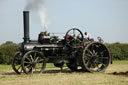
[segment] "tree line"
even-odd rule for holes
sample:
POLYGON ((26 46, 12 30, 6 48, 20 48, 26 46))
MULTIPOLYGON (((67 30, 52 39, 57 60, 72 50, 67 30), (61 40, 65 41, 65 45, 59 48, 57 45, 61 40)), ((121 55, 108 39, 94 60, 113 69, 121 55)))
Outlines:
MULTIPOLYGON (((0 64, 11 64, 11 61, 16 52, 19 51, 20 46, 19 45, 19 44, 14 43, 11 41, 7 41, 7 42, 1 45, 0 46, 0 64)), ((113 60, 128 60, 128 44, 116 43, 108 44, 107 42, 105 45, 109 48, 111 55, 113 58, 113 60)))
POLYGON ((122 43, 124 44, 120 43, 114 43, 110 44, 106 44, 106 45, 109 49, 112 57, 113 57, 114 60, 128 60, 128 44, 126 43, 127 44, 122 43))

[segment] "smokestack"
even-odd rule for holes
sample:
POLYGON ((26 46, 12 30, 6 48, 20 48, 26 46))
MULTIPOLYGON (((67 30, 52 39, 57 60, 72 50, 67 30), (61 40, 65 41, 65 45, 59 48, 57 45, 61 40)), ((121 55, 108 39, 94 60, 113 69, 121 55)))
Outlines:
POLYGON ((30 41, 29 36, 29 11, 24 11, 23 14, 24 27, 24 36, 23 40, 24 38, 24 43, 29 43, 29 39, 30 41))

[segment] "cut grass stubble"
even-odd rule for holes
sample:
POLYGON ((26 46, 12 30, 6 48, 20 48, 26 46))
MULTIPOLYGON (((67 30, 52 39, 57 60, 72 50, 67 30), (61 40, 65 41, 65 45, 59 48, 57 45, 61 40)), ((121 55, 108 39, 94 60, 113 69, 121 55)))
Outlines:
POLYGON ((105 72, 96 73, 78 72, 72 72, 68 69, 65 66, 65 68, 61 73, 60 69, 56 68, 52 65, 48 64, 46 69, 45 73, 40 74, 26 75, 27 74, 18 75, 14 72, 12 70, 9 66, 5 68, 4 69, 1 65, 0 68, 0 85, 127 85, 128 83, 128 76, 124 75, 116 75, 112 74, 115 72, 119 73, 120 72, 124 72, 128 71, 128 61, 114 61, 114 63, 107 68, 105 72))

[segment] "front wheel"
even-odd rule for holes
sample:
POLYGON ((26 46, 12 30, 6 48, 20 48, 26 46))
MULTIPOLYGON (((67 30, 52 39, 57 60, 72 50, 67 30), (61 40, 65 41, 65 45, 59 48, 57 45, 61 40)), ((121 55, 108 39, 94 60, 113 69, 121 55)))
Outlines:
POLYGON ((46 66, 45 58, 43 54, 44 53, 41 53, 37 51, 33 51, 35 50, 31 51, 30 51, 25 54, 22 59, 22 66, 23 70, 26 74, 37 73, 42 73, 46 66))

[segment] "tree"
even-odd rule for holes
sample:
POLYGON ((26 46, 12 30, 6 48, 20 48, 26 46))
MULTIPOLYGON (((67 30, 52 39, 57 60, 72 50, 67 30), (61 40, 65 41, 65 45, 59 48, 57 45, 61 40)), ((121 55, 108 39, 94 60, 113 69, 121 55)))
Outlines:
POLYGON ((109 47, 111 54, 114 59, 124 60, 128 60, 128 44, 122 44, 118 43, 114 43, 112 44, 107 44, 108 48, 109 47))
POLYGON ((0 64, 5 64, 10 63, 12 58, 16 52, 17 51, 19 50, 19 45, 16 45, 18 44, 11 42, 13 41, 7 41, 7 42, 1 45, 0 48, 0 64))

